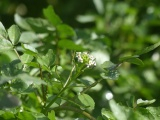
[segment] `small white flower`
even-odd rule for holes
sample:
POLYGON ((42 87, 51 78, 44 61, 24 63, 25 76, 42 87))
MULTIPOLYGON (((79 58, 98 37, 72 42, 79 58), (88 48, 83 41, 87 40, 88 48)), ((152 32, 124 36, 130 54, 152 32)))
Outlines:
POLYGON ((95 67, 96 66, 96 62, 94 57, 91 55, 87 53, 89 52, 76 52, 76 57, 78 60, 78 62, 83 63, 85 63, 87 68, 95 67))

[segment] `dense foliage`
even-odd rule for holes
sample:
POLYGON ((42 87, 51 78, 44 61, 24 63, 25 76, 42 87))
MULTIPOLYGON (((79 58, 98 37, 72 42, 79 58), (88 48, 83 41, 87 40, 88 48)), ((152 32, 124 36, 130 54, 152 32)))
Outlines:
MULTIPOLYGON (((156 5, 157 1, 144 3, 137 3, 130 1, 120 1, 122 2, 113 1, 93 0, 91 7, 88 8, 89 12, 81 15, 76 16, 76 21, 64 15, 71 9, 57 1, 57 5, 62 9, 60 15, 56 14, 55 10, 60 11, 56 6, 54 11, 52 6, 45 7, 42 11, 43 17, 22 17, 19 13, 14 15, 15 24, 11 25, 6 29, 4 22, 0 22, 0 119, 9 120, 57 120, 61 119, 66 120, 70 119, 83 120, 145 120, 160 120, 159 93, 160 88, 159 75, 160 66, 159 45, 160 47, 158 28, 159 30, 159 9, 156 5)), ((70 1, 70 5, 78 6, 81 2, 77 2, 70 1)), ((80 11, 74 11, 74 15, 80 11)), ((86 9, 88 7, 82 6, 86 9)))

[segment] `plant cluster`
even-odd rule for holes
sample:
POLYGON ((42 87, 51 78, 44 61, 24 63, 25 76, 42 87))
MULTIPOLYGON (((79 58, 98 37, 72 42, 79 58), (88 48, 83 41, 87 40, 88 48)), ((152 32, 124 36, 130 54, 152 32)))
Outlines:
POLYGON ((87 92, 101 82, 107 80, 112 82, 113 81, 118 80, 120 74, 117 70, 126 62, 143 66, 143 61, 138 57, 153 50, 159 46, 160 42, 148 47, 129 56, 124 57, 120 57, 116 64, 106 60, 105 62, 98 66, 96 62, 96 59, 92 53, 87 45, 81 41, 80 31, 78 32, 68 25, 64 23, 54 11, 52 7, 50 6, 42 10, 45 19, 39 18, 23 18, 17 14, 15 16, 15 21, 18 25, 12 25, 7 31, 0 21, 0 52, 5 60, 0 63, 0 119, 9 120, 45 120, 68 119, 113 120, 156 120, 160 119, 160 107, 149 107, 147 106, 155 102, 155 99, 151 100, 145 100, 139 99, 135 100, 135 96, 131 96, 127 103, 127 105, 117 104, 114 99, 109 100, 109 108, 101 108, 101 114, 95 116, 92 112, 96 107, 96 103, 92 97, 87 92), (90 78, 94 78, 94 82, 84 76, 90 76, 90 78), (8 55, 12 55, 12 59, 8 59, 8 55))

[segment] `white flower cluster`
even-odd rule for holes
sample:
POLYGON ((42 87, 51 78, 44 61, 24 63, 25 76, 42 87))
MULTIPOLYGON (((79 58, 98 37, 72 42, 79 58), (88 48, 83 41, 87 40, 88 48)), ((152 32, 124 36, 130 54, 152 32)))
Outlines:
POLYGON ((87 68, 95 67, 96 66, 96 62, 94 57, 93 56, 88 54, 88 52, 76 52, 76 57, 78 60, 78 62, 83 63, 85 63, 87 66, 87 68))

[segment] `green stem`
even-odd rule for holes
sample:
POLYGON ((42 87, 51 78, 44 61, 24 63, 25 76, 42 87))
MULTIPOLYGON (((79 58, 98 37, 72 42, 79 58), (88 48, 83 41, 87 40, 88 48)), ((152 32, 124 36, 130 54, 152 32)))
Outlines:
MULTIPOLYGON (((46 89, 45 85, 42 84, 41 86, 42 90, 43 101, 45 105, 46 101, 46 96, 47 92, 46 94, 47 89, 46 91, 47 87, 46 89)), ((43 80, 43 76, 42 69, 39 63, 40 74, 41 80, 43 80)))
POLYGON ((15 48, 13 49, 17 56, 20 61, 22 62, 22 61, 19 54, 15 48))
MULTIPOLYGON (((81 107, 81 105, 80 105, 74 101, 72 100, 70 100, 66 98, 60 97, 61 99, 65 100, 70 103, 78 107, 81 107)), ((63 106, 65 106, 65 104, 60 105, 63 106)))
POLYGON ((90 89, 95 86, 103 80, 104 79, 100 79, 98 80, 85 88, 82 92, 81 90, 81 93, 85 93, 86 92, 90 89))
POLYGON ((15 48, 13 49, 16 54, 18 58, 21 62, 23 66, 22 70, 26 71, 25 70, 26 66, 22 61, 19 54, 15 48))
POLYGON ((64 88, 68 86, 71 80, 71 77, 73 72, 75 68, 75 66, 74 66, 71 71, 70 74, 63 87, 64 88))
POLYGON ((73 80, 71 78, 73 72, 75 68, 75 66, 74 66, 71 71, 70 74, 63 87, 59 93, 57 95, 45 108, 46 111, 59 97, 67 88, 70 84, 71 82, 69 81, 73 80))
MULTIPOLYGON (((80 92, 81 94, 86 92, 90 89, 95 86, 103 80, 104 79, 100 79, 98 80, 85 88, 84 90, 80 92)), ((66 106, 67 105, 69 101, 67 101, 60 106, 66 106)), ((77 96, 73 97, 72 101, 73 100, 72 102, 74 102, 74 100, 75 100, 77 96)))

